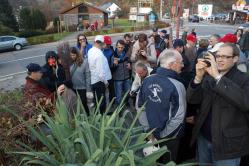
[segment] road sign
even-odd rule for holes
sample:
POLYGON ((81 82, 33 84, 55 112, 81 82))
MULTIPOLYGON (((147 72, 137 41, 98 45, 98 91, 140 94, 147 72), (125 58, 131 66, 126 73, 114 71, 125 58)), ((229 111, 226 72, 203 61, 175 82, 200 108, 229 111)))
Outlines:
POLYGON ((202 5, 198 5, 198 15, 201 17, 206 18, 211 16, 212 15, 213 5, 211 4, 200 4, 202 5))

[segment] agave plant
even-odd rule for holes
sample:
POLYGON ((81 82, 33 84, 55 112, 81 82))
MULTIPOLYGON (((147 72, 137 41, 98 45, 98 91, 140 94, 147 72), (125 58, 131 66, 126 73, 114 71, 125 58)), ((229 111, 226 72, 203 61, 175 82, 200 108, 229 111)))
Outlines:
MULTIPOLYGON (((33 136, 43 144, 43 148, 40 150, 35 150, 30 146, 20 143, 24 149, 22 152, 14 152, 14 153, 22 156, 21 165, 60 166, 58 165, 69 166, 132 166, 150 166, 157 165, 156 160, 165 153, 168 152, 166 146, 148 156, 143 156, 142 151, 143 148, 165 141, 163 140, 150 144, 146 143, 146 138, 152 133, 144 133, 142 127, 135 125, 140 114, 143 109, 137 112, 132 121, 127 123, 127 117, 132 116, 129 111, 124 110, 123 104, 119 105, 111 115, 107 114, 113 103, 112 101, 103 115, 99 113, 99 102, 97 105, 96 109, 87 116, 80 101, 78 101, 76 111, 71 117, 69 114, 66 106, 61 99, 58 99, 56 106, 57 110, 55 113, 54 117, 50 117, 43 111, 44 123, 49 130, 49 134, 45 134, 42 129, 38 129, 31 126, 27 125, 33 136)), ((175 165, 174 161, 167 164, 168 165, 175 165)))

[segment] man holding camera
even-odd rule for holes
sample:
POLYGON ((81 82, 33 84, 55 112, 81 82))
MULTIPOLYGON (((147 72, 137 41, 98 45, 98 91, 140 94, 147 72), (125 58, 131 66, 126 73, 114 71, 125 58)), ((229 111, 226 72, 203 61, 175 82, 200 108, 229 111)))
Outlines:
POLYGON ((241 157, 245 155, 249 154, 249 145, 248 143, 249 137, 249 77, 247 74, 240 72, 237 68, 236 64, 239 59, 239 49, 235 44, 227 43, 220 47, 215 56, 210 54, 202 58, 198 59, 196 66, 196 74, 187 91, 187 100, 192 104, 201 104, 198 114, 195 127, 193 131, 193 141, 197 139, 198 149, 198 158, 200 163, 209 163, 216 166, 222 166, 226 165, 233 166, 239 166, 241 157))

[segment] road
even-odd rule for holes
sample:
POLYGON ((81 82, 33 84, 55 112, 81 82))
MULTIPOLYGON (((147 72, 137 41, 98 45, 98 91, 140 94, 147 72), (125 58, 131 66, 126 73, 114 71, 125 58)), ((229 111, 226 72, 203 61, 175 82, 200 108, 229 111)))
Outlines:
MULTIPOLYGON (((0 53, 0 89, 9 90, 20 87, 24 83, 27 63, 28 64, 32 62, 42 65, 45 63, 45 53, 50 50, 55 50, 59 42, 54 42, 56 43, 51 43, 38 45, 30 46, 20 51, 14 51, 4 52, 0 53)), ((202 38, 208 38, 212 34, 216 33, 222 35, 229 33, 235 33, 236 27, 228 25, 221 25, 206 23, 189 23, 184 26, 190 31, 195 28, 199 39, 202 38)), ((76 33, 66 38, 66 40, 70 42, 70 46, 75 46, 76 41, 75 40, 77 33, 76 33)), ((122 35, 117 36, 112 36, 113 43, 122 38, 122 35)), ((89 41, 92 42, 93 38, 91 37, 89 41)), ((145 31, 148 33, 150 31, 145 31)))

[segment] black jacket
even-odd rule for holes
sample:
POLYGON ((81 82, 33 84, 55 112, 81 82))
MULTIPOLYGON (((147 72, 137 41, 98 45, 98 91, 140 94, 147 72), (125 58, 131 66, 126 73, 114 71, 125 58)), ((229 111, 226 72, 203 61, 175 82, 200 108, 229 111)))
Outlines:
POLYGON ((119 62, 116 66, 113 62, 112 73, 112 79, 116 81, 121 81, 126 80, 131 78, 131 70, 127 68, 128 63, 130 63, 131 65, 130 60, 126 52, 124 50, 122 55, 118 55, 117 52, 117 50, 115 50, 114 56, 112 61, 114 61, 114 58, 119 58, 119 62))
POLYGON ((216 84, 215 80, 209 76, 206 76, 202 82, 202 83, 197 86, 191 83, 187 91, 187 100, 192 104, 201 104, 200 111, 197 117, 197 121, 195 127, 193 131, 193 141, 197 138, 200 133, 201 128, 209 113, 209 111, 212 111, 211 118, 211 137, 213 148, 213 153, 215 160, 219 160, 235 158, 243 156, 249 153, 249 75, 241 72, 240 72, 235 65, 227 74, 222 77, 220 81, 216 84))
MULTIPOLYGON (((42 67, 46 69, 46 72, 43 74, 42 79, 42 83, 52 92, 53 92, 57 89, 55 88, 61 85, 61 84, 65 84, 66 83, 66 79, 65 72, 62 66, 62 65, 59 64, 57 68, 54 68, 50 66, 47 64, 46 64, 42 67)), ((70 84, 69 82, 68 84, 70 84)))
POLYGON ((242 36, 239 42, 240 48, 243 52, 245 51, 249 51, 249 32, 245 32, 242 36))

